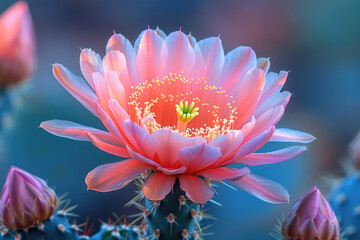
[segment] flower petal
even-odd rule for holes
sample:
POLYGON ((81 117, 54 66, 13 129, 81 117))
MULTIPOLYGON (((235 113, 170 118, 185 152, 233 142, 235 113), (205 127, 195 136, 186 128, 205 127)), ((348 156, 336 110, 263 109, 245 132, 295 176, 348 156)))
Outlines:
POLYGON ((229 91, 229 94, 233 96, 239 96, 237 95, 232 94, 235 93, 239 90, 239 85, 241 85, 241 81, 238 80, 243 79, 246 73, 252 68, 256 67, 257 61, 255 52, 249 47, 239 46, 225 55, 225 61, 222 73, 222 81, 223 89, 229 91))
POLYGON ((251 139, 247 142, 242 145, 236 153, 233 159, 227 162, 220 164, 223 165, 230 164, 231 162, 236 161, 236 160, 257 150, 261 147, 269 140, 273 133, 275 129, 275 127, 273 126, 271 127, 262 133, 255 137, 251 139))
POLYGON ((118 51, 112 50, 114 51, 109 51, 105 56, 102 61, 102 64, 104 71, 105 74, 111 71, 113 71, 117 72, 119 76, 120 76, 126 67, 126 60, 124 54, 123 54, 119 51, 118 51))
POLYGON ((135 159, 156 167, 160 167, 160 164, 157 163, 150 159, 145 157, 137 152, 133 150, 128 146, 127 145, 127 149, 131 157, 135 159))
POLYGON ((138 74, 141 82, 147 80, 149 81, 157 77, 161 77, 162 70, 163 66, 163 62, 160 56, 163 43, 163 39, 155 33, 155 31, 148 29, 142 35, 139 45, 139 47, 136 59, 136 65, 138 74))
POLYGON ((88 174, 85 181, 89 189, 101 192, 107 192, 119 189, 124 187, 140 174, 144 171, 152 168, 151 166, 140 161, 133 159, 128 159, 122 161, 100 165, 90 172, 88 174))
POLYGON ((118 142, 117 141, 110 133, 97 129, 69 121, 63 120, 48 120, 50 121, 45 121, 41 123, 40 128, 42 128, 52 134, 58 136, 81 141, 90 141, 86 132, 89 132, 99 137, 99 138, 103 138, 110 142, 114 143, 118 142))
POLYGON ((310 134, 303 132, 291 129, 283 128, 277 128, 269 141, 280 142, 292 142, 305 143, 309 143, 316 139, 315 137, 310 134))
POLYGON ((157 144, 156 139, 150 134, 145 131, 138 125, 130 120, 124 120, 123 123, 123 129, 126 135, 127 141, 129 145, 130 145, 143 156, 152 160, 155 154, 155 149, 157 144))
POLYGON ((176 169, 172 169, 168 168, 158 167, 157 170, 161 171, 165 174, 167 175, 182 174, 186 172, 187 168, 184 166, 181 167, 176 169))
MULTIPOLYGON (((127 69, 127 76, 128 82, 130 86, 135 86, 139 83, 138 77, 136 71, 136 53, 132 45, 129 40, 124 37, 123 35, 114 33, 112 36, 108 41, 106 48, 106 53, 108 53, 111 51, 119 51, 125 56, 127 69)), ((124 86, 126 84, 122 81, 124 86)))
POLYGON ((208 167, 215 163, 221 156, 220 148, 218 147, 214 147, 204 143, 203 144, 199 144, 192 146, 184 147, 179 150, 178 153, 180 161, 187 169, 187 173, 192 173, 208 167))
POLYGON ((230 181, 235 185, 247 192, 264 201, 271 203, 285 203, 289 202, 289 196, 287 190, 282 186, 278 183, 261 176, 252 173, 245 176, 235 181, 230 181))
POLYGON ((266 99, 259 103, 254 114, 255 117, 257 117, 261 115, 269 109, 282 105, 285 108, 288 103, 289 102, 291 97, 291 93, 287 91, 283 91, 283 92, 276 93, 271 95, 266 99))
POLYGON ((126 158, 129 158, 130 156, 130 155, 126 148, 125 148, 121 146, 117 145, 107 142, 100 138, 90 132, 87 132, 87 134, 92 143, 98 148, 110 154, 126 158))
POLYGON ((245 141, 254 137, 265 131, 267 129, 273 125, 275 126, 280 120, 283 115, 285 110, 283 106, 281 105, 274 108, 272 108, 268 110, 259 117, 256 119, 256 123, 254 127, 250 133, 246 136, 245 137, 245 141))
MULTIPOLYGON (((101 104, 97 104, 96 111, 97 115, 100 119, 109 132, 113 134, 121 144, 121 145, 125 146, 126 145, 121 134, 119 129, 120 129, 109 115, 100 105, 101 104)), ((111 108, 111 103, 110 106, 111 108)), ((112 108, 111 110, 113 111, 112 108)))
POLYGON ((270 96, 275 93, 278 93, 281 89, 285 83, 288 75, 288 72, 286 71, 280 71, 279 75, 273 72, 270 72, 266 74, 266 80, 264 89, 261 97, 259 102, 262 102, 270 96))
POLYGON ((95 93, 87 83, 80 77, 76 76, 67 69, 60 64, 53 64, 53 73, 55 77, 63 87, 83 105, 93 114, 96 116, 96 110, 95 112, 96 104, 95 104, 98 100, 95 93))
POLYGON ((250 170, 249 169, 245 167, 240 169, 227 167, 217 167, 219 168, 214 168, 201 171, 196 173, 196 174, 216 181, 231 180, 236 180, 246 175, 250 174, 250 170))
POLYGON ((257 66, 255 67, 262 69, 265 73, 265 75, 268 71, 270 67, 270 58, 258 58, 257 61, 257 66))
POLYGON ((98 72, 103 73, 102 63, 100 55, 96 53, 90 49, 83 49, 82 51, 81 49, 80 60, 80 65, 81 71, 84 77, 90 86, 94 89, 94 87, 92 77, 94 72, 98 72))
POLYGON ((204 204, 213 197, 214 193, 212 189, 210 187, 204 180, 197 176, 189 175, 180 175, 178 176, 180 183, 180 188, 186 192, 186 195, 192 202, 200 204, 204 204))
POLYGON ((269 164, 277 163, 287 161, 296 157, 303 152, 307 150, 308 149, 304 146, 292 146, 280 150, 264 153, 252 153, 245 156, 231 163, 234 164, 242 164, 251 166, 255 166, 269 164))
POLYGON ((169 34, 165 40, 163 46, 161 50, 161 58, 166 60, 165 74, 173 73, 182 74, 188 78, 192 77, 194 67, 195 63, 195 53, 193 48, 190 43, 188 38, 185 34, 180 31, 176 31, 169 34))
POLYGON ((166 195, 170 192, 173 187, 174 183, 175 185, 176 176, 171 176, 164 174, 160 172, 156 172, 152 174, 151 174, 149 178, 145 181, 143 188, 143 192, 144 194, 149 200, 154 201, 158 201, 164 199, 166 195))
POLYGON ((180 149, 183 147, 190 146, 202 143, 206 143, 206 139, 199 137, 191 138, 187 138, 180 134, 173 131, 169 129, 164 128, 154 131, 152 134, 153 137, 156 138, 158 144, 155 146, 155 150, 160 160, 162 166, 169 168, 174 168, 177 161, 179 160, 178 151, 180 149))
POLYGON ((250 120, 254 113, 257 108, 259 99, 263 90, 265 82, 264 71, 260 69, 254 68, 247 72, 243 79, 238 81, 241 81, 241 85, 239 86, 238 93, 238 97, 236 101, 237 115, 237 119, 235 123, 235 129, 242 127, 246 123, 250 120))
POLYGON ((209 142, 209 145, 217 147, 219 147, 221 151, 222 157, 221 155, 221 160, 224 161, 231 157, 238 149, 241 145, 242 142, 244 138, 243 134, 241 130, 231 130, 225 135, 219 135, 209 142))
POLYGON ((126 110, 128 109, 127 97, 126 92, 123 85, 119 79, 119 77, 117 73, 113 71, 111 71, 107 73, 108 89, 110 99, 114 99, 117 103, 118 102, 121 107, 126 110))
POLYGON ((109 95, 107 82, 104 76, 99 72, 95 72, 93 75, 93 79, 94 87, 95 91, 101 105, 104 109, 105 111, 109 113, 108 102, 110 99, 110 95, 109 95))
POLYGON ((202 56, 204 60, 204 71, 203 76, 207 80, 209 85, 216 85, 218 80, 221 73, 224 62, 225 57, 223 48, 220 37, 212 37, 200 41, 196 44, 195 48, 195 52, 199 51, 202 56))

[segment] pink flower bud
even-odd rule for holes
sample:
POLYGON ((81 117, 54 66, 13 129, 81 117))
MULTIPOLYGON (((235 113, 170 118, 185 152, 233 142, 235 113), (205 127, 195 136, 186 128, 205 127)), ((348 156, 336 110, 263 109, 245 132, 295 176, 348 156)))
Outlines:
POLYGON ((351 158, 355 167, 358 169, 360 169, 360 131, 357 136, 355 138, 350 144, 350 150, 351 158))
POLYGON ((10 169, 2 192, 0 206, 0 213, 3 221, 3 225, 11 229, 26 229, 42 222, 52 216, 57 208, 58 200, 54 191, 48 187, 45 181, 18 168, 12 166, 10 169))
POLYGON ((35 45, 33 24, 27 3, 20 0, 4 12, 0 17, 0 32, 6 34, 1 34, 0 43, 0 87, 5 88, 8 86, 13 85, 29 77, 33 73, 35 65, 35 45))
POLYGON ((282 234, 286 240, 294 239, 299 240, 339 240, 340 230, 339 224, 332 209, 327 201, 318 189, 315 187, 307 193, 296 202, 292 208, 289 214, 285 219, 282 226, 282 234))

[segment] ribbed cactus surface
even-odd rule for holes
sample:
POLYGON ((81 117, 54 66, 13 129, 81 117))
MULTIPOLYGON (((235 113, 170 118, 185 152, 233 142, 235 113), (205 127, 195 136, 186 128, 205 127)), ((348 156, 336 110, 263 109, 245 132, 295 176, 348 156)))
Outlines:
POLYGON ((5 228, 2 229, 0 237, 0 240, 79 240, 81 239, 78 234, 77 229, 75 225, 71 225, 68 220, 68 216, 66 214, 62 214, 62 212, 57 212, 59 213, 54 214, 51 218, 47 220, 35 227, 30 228, 26 230, 12 230, 5 228))
POLYGON ((329 202, 335 213, 339 221, 344 239, 351 240, 356 240, 360 239, 360 175, 357 173, 347 175, 341 182, 332 192, 330 196, 329 202))

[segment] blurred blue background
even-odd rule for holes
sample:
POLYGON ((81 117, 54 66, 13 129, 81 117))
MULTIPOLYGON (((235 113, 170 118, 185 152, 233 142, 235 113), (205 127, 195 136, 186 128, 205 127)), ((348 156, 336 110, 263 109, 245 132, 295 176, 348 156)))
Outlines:
MULTIPOLYGON (((190 32, 198 39, 220 35, 226 52, 240 45, 251 46, 259 57, 271 57, 271 71, 291 70, 285 89, 294 93, 279 127, 288 127, 312 133, 319 139, 309 145, 309 151, 286 163, 253 168, 254 172, 282 183, 289 191, 292 204, 306 191, 319 182, 320 176, 327 172, 337 172, 338 161, 346 155, 348 142, 355 136, 360 127, 360 1, 319 0, 315 1, 247 0, 222 1, 210 0, 145 0, 103 0, 58 0, 46 1, 28 0, 35 26, 39 59, 37 72, 27 85, 19 98, 14 88, 15 107, 8 125, 1 133, 0 172, 0 184, 4 183, 10 165, 18 166, 48 181, 50 186, 55 186, 58 194, 69 193, 73 203, 79 205, 76 212, 82 215, 80 222, 88 216, 98 229, 98 219, 106 219, 114 212, 119 215, 133 213, 135 209, 125 208, 124 204, 134 196, 134 186, 130 185, 122 190, 109 193, 99 193, 86 190, 84 179, 87 173, 98 165, 119 159, 97 149, 88 142, 78 142, 53 136, 38 127, 43 120, 64 119, 102 128, 101 123, 76 101, 54 78, 51 71, 51 63, 61 63, 80 76, 79 60, 80 48, 88 47, 103 55, 105 51, 105 45, 113 30, 124 35, 133 42, 142 30, 159 26, 167 33, 181 29, 186 33, 190 32)), ((222 208, 209 203, 210 212, 218 218, 211 229, 216 234, 205 238, 211 240, 220 238, 229 240, 244 239, 248 240, 271 239, 269 235, 279 216, 289 210, 289 204, 273 205, 261 201, 243 192, 220 186, 216 200, 222 203, 222 208)), ((0 7, 1 12, 15 1, 1 0, 0 7)), ((263 150, 274 149, 275 145, 268 145, 263 150)))

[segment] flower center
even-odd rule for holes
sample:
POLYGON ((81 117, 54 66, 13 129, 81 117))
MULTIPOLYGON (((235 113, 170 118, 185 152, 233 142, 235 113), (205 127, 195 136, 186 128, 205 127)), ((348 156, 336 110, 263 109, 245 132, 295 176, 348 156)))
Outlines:
POLYGON ((186 130, 187 124, 196 116, 200 114, 198 112, 199 108, 198 107, 194 108, 195 104, 194 100, 189 106, 188 100, 187 102, 186 100, 184 105, 182 101, 181 101, 179 105, 175 105, 176 107, 176 112, 178 113, 178 117, 177 128, 180 132, 184 132, 186 130))
POLYGON ((219 87, 209 85, 205 79, 201 78, 195 78, 187 79, 180 74, 176 74, 170 73, 169 76, 165 76, 161 79, 157 78, 147 81, 142 82, 137 86, 131 88, 135 91, 129 96, 129 103, 130 116, 133 121, 139 123, 145 117, 154 116, 145 123, 150 133, 161 128, 168 128, 187 137, 204 137, 209 141, 220 134, 225 134, 233 128, 237 113, 234 99, 219 87))

